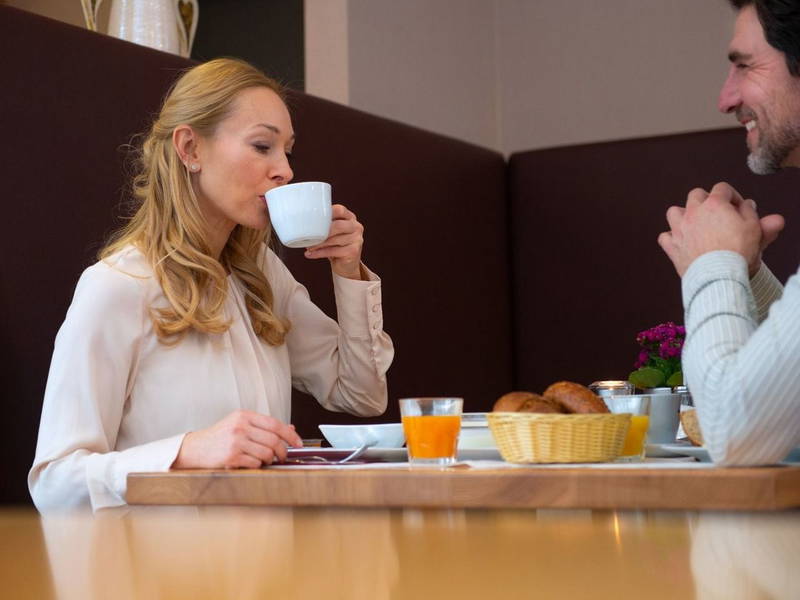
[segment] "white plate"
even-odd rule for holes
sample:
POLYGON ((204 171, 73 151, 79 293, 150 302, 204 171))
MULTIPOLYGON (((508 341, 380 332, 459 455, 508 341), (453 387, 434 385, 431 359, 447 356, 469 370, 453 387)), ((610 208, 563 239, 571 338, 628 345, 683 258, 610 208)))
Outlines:
MULTIPOLYGON (((292 448, 288 449, 288 458, 300 459, 317 456, 325 458, 331 461, 339 460, 354 452, 356 448, 306 447, 308 448, 292 448)), ((407 462, 407 452, 406 448, 373 448, 367 448, 358 460, 372 462, 407 462)))
MULTIPOLYGON (((368 448, 361 456, 359 460, 370 462, 408 462, 407 448, 368 448)), ((356 449, 330 448, 290 448, 288 452, 289 457, 298 459, 316 456, 320 456, 332 461, 342 459, 356 449)), ((458 461, 479 460, 503 460, 497 449, 480 448, 482 449, 459 449, 458 454, 458 461)))

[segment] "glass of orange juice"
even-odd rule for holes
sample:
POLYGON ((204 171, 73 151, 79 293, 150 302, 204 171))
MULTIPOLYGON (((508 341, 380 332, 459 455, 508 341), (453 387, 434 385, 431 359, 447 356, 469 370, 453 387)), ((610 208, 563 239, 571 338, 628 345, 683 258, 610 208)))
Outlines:
POLYGON ((635 462, 642 461, 645 457, 647 433, 649 426, 651 399, 649 395, 617 395, 603 398, 612 413, 631 413, 631 421, 619 459, 626 462, 635 462))
POLYGON ((463 405, 463 398, 436 397, 434 398, 408 398, 400 400, 400 413, 408 449, 409 461, 413 466, 448 466, 456 461, 457 444, 461 426, 461 416, 463 405))

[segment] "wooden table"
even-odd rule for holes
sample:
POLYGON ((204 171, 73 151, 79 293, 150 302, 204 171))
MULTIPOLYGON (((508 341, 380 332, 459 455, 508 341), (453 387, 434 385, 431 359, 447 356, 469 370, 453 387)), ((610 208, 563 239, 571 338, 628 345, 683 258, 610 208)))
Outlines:
POLYGON ((605 600, 689 600, 693 598, 796 598, 800 585, 800 514, 796 512, 760 513, 710 513, 562 510, 333 509, 246 507, 129 507, 107 513, 39 517, 33 510, 0 510, 0 597, 18 600, 65 600, 236 599, 417 600, 429 598, 467 600, 549 598, 605 600))
POLYGON ((177 471, 165 473, 137 473, 129 475, 127 501, 131 504, 158 505, 242 505, 374 507, 661 509, 706 510, 774 510, 800 507, 800 466, 767 468, 647 469, 614 468, 500 469, 485 470, 464 468, 437 469, 345 470, 283 470, 177 471))

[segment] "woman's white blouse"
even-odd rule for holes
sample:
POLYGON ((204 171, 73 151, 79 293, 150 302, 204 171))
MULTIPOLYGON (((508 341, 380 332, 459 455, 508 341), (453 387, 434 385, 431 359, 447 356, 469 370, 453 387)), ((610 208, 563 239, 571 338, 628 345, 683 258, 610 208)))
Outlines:
POLYGON ((232 325, 224 334, 202 334, 192 331, 174 347, 159 343, 148 312, 152 306, 166 306, 166 299, 141 252, 131 247, 86 269, 79 280, 71 306, 57 336, 44 399, 35 460, 28 476, 29 490, 39 511, 89 506, 94 510, 125 504, 126 478, 131 471, 167 471, 177 456, 185 433, 208 427, 237 409, 251 410, 291 422, 291 386, 313 395, 325 408, 365 416, 382 414, 387 404, 386 373, 393 357, 393 344, 382 328, 381 281, 368 270, 370 281, 356 281, 333 275, 338 323, 325 315, 272 251, 265 249, 261 261, 273 290, 275 314, 288 318, 292 326, 283 346, 269 346, 254 334, 245 305, 243 286, 231 275, 224 310, 232 325))

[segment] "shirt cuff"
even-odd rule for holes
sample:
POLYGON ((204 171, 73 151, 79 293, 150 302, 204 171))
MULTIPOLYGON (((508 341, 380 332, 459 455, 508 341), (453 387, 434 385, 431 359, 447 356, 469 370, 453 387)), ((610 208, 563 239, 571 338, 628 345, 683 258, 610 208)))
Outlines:
POLYGON ((180 434, 124 450, 90 456, 86 469, 90 498, 93 511, 126 504, 127 478, 128 474, 134 472, 165 472, 169 470, 180 450, 185 434, 180 434))
POLYGON ((682 281, 682 293, 685 312, 684 321, 687 331, 687 342, 700 326, 721 313, 734 314, 743 318, 750 319, 755 323, 757 313, 750 286, 747 262, 740 254, 730 251, 713 251, 705 254, 696 259, 687 270, 682 281))
POLYGON ((367 281, 349 279, 333 273, 334 288, 339 326, 350 337, 366 338, 373 337, 381 332, 383 324, 381 282, 379 277, 362 264, 362 270, 368 277, 367 281))
POLYGON ((750 283, 753 296, 757 307, 759 323, 766 319, 770 307, 776 300, 780 299, 783 293, 783 287, 779 281, 763 262, 762 262, 756 274, 751 278, 750 283))
POLYGON ((749 286, 748 266, 743 256, 733 251, 720 251, 707 252, 694 260, 685 273, 682 280, 682 292, 685 309, 689 310, 692 299, 705 287, 709 284, 719 280, 729 280, 749 286))

